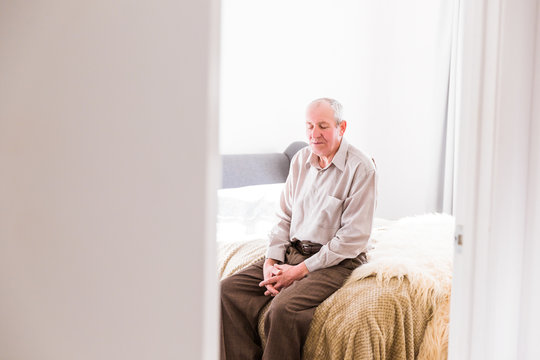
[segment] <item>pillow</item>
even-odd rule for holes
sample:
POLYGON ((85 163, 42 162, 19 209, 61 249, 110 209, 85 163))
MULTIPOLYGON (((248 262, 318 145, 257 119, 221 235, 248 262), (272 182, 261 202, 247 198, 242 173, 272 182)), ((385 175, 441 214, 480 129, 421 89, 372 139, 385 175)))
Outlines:
POLYGON ((281 193, 284 187, 284 183, 279 183, 275 184, 268 184, 248 186, 238 188, 224 189, 218 189, 217 233, 217 240, 223 242, 228 242, 266 238, 268 233, 277 221, 276 213, 278 209, 281 193))

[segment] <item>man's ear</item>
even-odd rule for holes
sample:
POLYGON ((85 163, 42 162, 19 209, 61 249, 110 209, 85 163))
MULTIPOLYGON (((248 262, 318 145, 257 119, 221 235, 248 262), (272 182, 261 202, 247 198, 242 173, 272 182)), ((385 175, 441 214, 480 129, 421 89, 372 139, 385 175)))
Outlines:
POLYGON ((340 130, 339 131, 340 136, 344 136, 343 135, 345 131, 347 126, 347 122, 344 120, 343 119, 339 126, 340 130))

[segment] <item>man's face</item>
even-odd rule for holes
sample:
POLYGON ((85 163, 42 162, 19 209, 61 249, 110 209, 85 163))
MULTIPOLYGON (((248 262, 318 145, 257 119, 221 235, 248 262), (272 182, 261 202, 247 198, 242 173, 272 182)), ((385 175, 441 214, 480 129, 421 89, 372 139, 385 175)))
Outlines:
POLYGON ((342 121, 338 127, 334 117, 334 111, 328 103, 324 102, 318 102, 320 103, 313 104, 307 109, 306 116, 306 133, 312 152, 318 156, 327 157, 331 157, 336 153, 339 148, 340 142, 346 127, 346 122, 342 121))

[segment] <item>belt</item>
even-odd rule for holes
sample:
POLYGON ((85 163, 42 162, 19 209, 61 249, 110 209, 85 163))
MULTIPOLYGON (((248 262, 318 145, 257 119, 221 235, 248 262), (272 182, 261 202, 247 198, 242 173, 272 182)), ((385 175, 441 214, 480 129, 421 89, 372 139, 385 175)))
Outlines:
POLYGON ((316 243, 309 241, 304 241, 296 240, 291 243, 291 244, 294 248, 298 250, 302 255, 306 256, 310 256, 317 253, 321 248, 324 245, 317 243, 316 243))

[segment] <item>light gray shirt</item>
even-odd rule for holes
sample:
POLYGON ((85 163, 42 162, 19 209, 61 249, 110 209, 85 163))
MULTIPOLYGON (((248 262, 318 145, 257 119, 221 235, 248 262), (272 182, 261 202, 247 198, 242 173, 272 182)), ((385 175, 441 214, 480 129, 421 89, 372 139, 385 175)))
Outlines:
POLYGON ((280 201, 279 220, 269 234, 270 241, 266 257, 284 262, 286 250, 292 240, 309 240, 323 245, 320 251, 304 261, 309 272, 332 266, 347 258, 354 258, 366 249, 371 232, 376 201, 376 168, 371 158, 342 139, 341 145, 329 165, 323 169, 319 166, 318 156, 312 153, 309 147, 302 149, 292 159, 289 174, 280 201))

